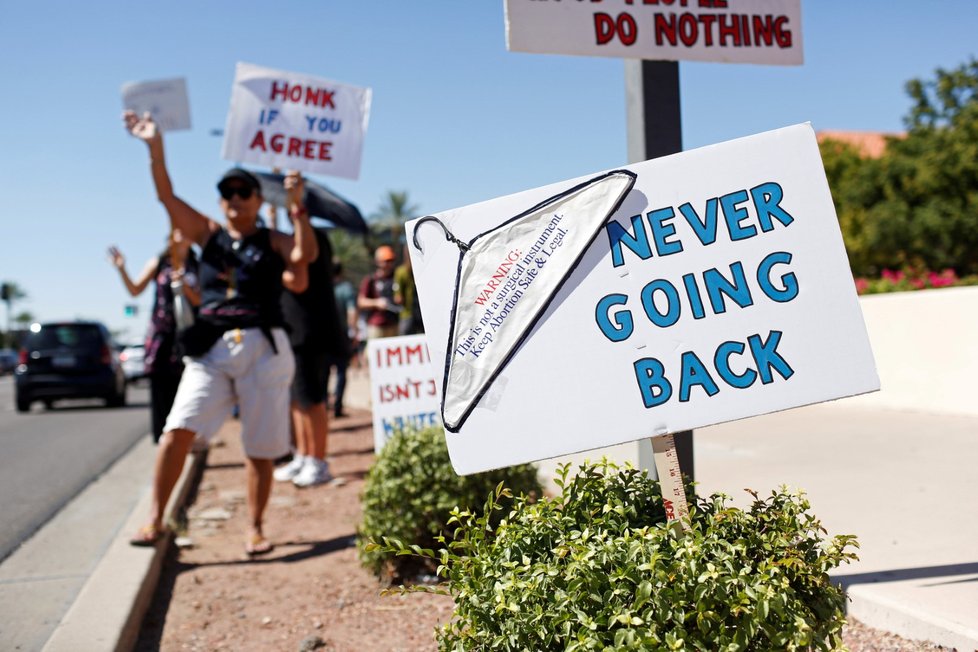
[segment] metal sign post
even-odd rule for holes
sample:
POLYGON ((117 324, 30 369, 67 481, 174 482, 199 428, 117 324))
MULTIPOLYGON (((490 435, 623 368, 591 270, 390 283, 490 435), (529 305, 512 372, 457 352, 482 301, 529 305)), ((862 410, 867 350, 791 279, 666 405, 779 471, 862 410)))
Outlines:
MULTIPOLYGON (((634 163, 679 152, 682 148, 679 79, 679 63, 674 61, 656 61, 625 59, 626 118, 628 163, 634 163)), ((691 482, 694 478, 693 435, 691 430, 673 434, 679 466, 691 482)), ((641 468, 655 469, 651 440, 640 440, 638 460, 641 468)))

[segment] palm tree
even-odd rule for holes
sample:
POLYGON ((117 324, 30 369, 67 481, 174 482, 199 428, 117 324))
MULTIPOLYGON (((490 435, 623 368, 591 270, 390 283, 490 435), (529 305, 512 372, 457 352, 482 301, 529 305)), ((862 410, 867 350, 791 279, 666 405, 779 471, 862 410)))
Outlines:
POLYGON ((389 231, 391 245, 397 245, 399 232, 403 230, 403 226, 406 221, 413 218, 420 210, 419 206, 410 203, 407 191, 389 191, 383 197, 380 205, 374 213, 370 215, 369 219, 376 234, 383 239, 382 231, 389 231))
POLYGON ((11 318, 13 309, 14 302, 28 297, 27 293, 16 282, 10 281, 4 281, 0 286, 2 290, 0 297, 6 304, 6 330, 7 338, 10 337, 11 318))
POLYGON ((25 330, 35 321, 35 317, 32 312, 27 311, 23 311, 14 318, 14 322, 18 325, 19 329, 25 330))

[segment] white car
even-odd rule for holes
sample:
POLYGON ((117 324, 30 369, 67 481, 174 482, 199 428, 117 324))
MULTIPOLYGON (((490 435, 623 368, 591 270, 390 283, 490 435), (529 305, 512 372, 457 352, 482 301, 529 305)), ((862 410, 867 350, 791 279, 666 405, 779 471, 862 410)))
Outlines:
POLYGON ((119 357, 125 377, 128 382, 136 381, 146 376, 144 360, 144 344, 134 344, 124 348, 119 355, 119 357))

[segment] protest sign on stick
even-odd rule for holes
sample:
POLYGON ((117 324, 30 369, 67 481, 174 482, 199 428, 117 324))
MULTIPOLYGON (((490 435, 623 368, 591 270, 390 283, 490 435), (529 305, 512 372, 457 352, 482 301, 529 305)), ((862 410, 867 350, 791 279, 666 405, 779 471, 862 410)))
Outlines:
POLYGON ((304 74, 271 69, 238 62, 233 86, 221 157, 228 160, 354 179, 359 177, 363 148, 369 117, 371 90, 304 74))
POLYGON ((124 108, 140 115, 149 112, 158 126, 165 132, 191 129, 191 123, 188 94, 185 78, 137 82, 130 82, 123 85, 122 94, 124 108))
POLYGON ((368 341, 366 352, 371 384, 371 402, 374 432, 375 452, 379 452, 394 433, 402 429, 414 430, 440 424, 440 405, 438 389, 439 375, 431 364, 425 335, 404 336, 372 339, 368 341))
MULTIPOLYGON (((628 166, 635 182, 579 258, 553 256, 561 250, 552 222, 558 215, 562 241, 587 223, 587 211, 564 211, 542 216, 530 232, 513 233, 513 243, 530 242, 503 271, 482 260, 484 283, 458 283, 471 259, 446 234, 467 245, 534 209, 596 177, 592 175, 434 215, 446 231, 416 220, 407 224, 412 260, 433 366, 445 373, 490 355, 503 362, 485 387, 470 394, 475 403, 447 441, 456 471, 468 473, 533 461, 872 391, 879 382, 814 133, 807 123, 628 166), (548 293, 543 313, 519 317, 530 321, 525 334, 505 347, 494 347, 495 335, 515 326, 503 312, 538 291, 548 293), (485 320, 480 333, 455 328, 459 306, 481 302, 485 320), (548 267, 564 280, 554 288, 532 281, 548 267)), ((455 391, 443 377, 443 397, 455 391)))

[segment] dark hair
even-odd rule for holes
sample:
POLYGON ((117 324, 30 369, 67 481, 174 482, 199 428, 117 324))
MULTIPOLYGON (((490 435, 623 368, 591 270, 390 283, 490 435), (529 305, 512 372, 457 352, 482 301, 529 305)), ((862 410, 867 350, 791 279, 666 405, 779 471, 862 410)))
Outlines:
POLYGON ((343 273, 343 267, 342 262, 338 259, 334 258, 332 261, 332 271, 334 276, 343 273))

